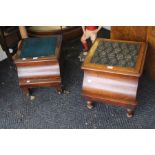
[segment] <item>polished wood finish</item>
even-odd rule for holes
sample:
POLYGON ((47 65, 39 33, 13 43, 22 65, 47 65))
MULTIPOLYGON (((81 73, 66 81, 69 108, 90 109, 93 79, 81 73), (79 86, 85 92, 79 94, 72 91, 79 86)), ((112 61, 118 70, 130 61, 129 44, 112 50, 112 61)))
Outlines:
POLYGON ((81 26, 66 26, 68 27, 59 30, 45 31, 40 32, 42 31, 34 31, 28 28, 27 31, 28 31, 28 35, 33 37, 37 37, 40 36, 38 37, 45 36, 56 35, 58 34, 63 36, 63 41, 66 41, 74 39, 81 36, 82 34, 82 30, 81 26))
MULTIPOLYGON (((123 42, 119 40, 114 40, 104 39, 98 38, 93 45, 88 54, 86 58, 82 67, 84 71, 83 85, 82 90, 82 95, 87 101, 87 107, 91 109, 92 103, 93 101, 106 102, 114 105, 126 107, 128 109, 127 112, 127 116, 130 117, 132 116, 135 109, 137 105, 137 101, 136 98, 138 85, 139 77, 141 76, 143 68, 146 53, 147 45, 146 43, 142 42, 140 42, 141 45, 136 64, 134 68, 129 68, 114 66, 110 66, 98 64, 93 64, 92 65, 91 60, 94 54, 99 43, 99 42, 104 41, 123 42)), ((122 41, 125 42, 132 42, 130 41, 122 41)), ((135 43, 137 42, 133 42, 131 43, 135 43)))
POLYGON ((120 40, 136 41, 145 42, 147 37, 147 26, 112 26, 111 29, 111 39, 120 40))
POLYGON ((148 45, 149 43, 148 50, 146 60, 146 64, 145 69, 146 67, 146 72, 149 76, 150 78, 155 80, 155 26, 149 26, 148 28, 147 39, 148 45))
POLYGON ((15 64, 16 64, 19 81, 19 85, 23 91, 26 95, 29 94, 29 89, 35 87, 54 87, 59 91, 57 92, 61 92, 62 86, 61 82, 60 67, 59 62, 60 64, 60 55, 61 49, 62 37, 59 35, 55 35, 56 38, 57 36, 57 43, 56 47, 55 54, 54 56, 43 57, 33 58, 28 58, 24 59, 20 58, 20 54, 22 46, 23 40, 19 43, 19 45, 17 53, 15 57, 15 64))

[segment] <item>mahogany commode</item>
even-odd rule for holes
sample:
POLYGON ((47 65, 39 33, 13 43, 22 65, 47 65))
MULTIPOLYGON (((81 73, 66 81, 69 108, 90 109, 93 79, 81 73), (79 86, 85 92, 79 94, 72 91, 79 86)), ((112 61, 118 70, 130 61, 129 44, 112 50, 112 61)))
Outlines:
POLYGON ((120 106, 127 107, 127 116, 132 117, 134 111, 137 105, 137 99, 136 101, 137 92, 139 77, 141 76, 143 69, 147 46, 147 43, 141 42, 115 40, 98 38, 92 46, 86 58, 82 67, 84 71, 83 85, 82 92, 83 97, 87 100, 87 107, 92 109, 93 105, 93 101, 105 102, 120 106))
POLYGON ((54 35, 56 36, 37 38, 27 38, 22 40, 19 44, 18 52, 17 53, 15 59, 15 63, 17 68, 17 72, 19 80, 19 86, 21 87, 25 94, 29 95, 29 89, 35 87, 55 87, 60 93, 62 90, 61 78, 60 71, 60 55, 61 49, 62 37, 59 35, 54 35))

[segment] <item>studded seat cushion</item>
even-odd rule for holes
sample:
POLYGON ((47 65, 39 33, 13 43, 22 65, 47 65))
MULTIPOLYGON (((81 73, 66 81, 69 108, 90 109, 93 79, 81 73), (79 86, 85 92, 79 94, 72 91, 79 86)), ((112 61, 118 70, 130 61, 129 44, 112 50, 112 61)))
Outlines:
POLYGON ((22 46, 21 53, 20 57, 23 58, 27 58, 46 56, 50 56, 55 54, 55 51, 57 39, 56 37, 44 37, 40 38, 29 38, 25 39, 22 46))
POLYGON ((128 67, 133 68, 135 66, 137 57, 139 52, 140 46, 140 44, 138 43, 134 43, 118 42, 114 42, 104 41, 99 43, 94 55, 92 58, 91 63, 98 64, 102 64, 112 66, 128 67))

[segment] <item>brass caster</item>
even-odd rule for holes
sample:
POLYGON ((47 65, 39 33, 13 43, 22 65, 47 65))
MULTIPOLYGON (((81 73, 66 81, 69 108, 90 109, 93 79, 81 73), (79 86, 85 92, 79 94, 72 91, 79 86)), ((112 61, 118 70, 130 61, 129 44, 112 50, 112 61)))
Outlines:
POLYGON ((87 107, 88 109, 92 109, 93 107, 93 103, 91 101, 87 101, 87 107))
POLYGON ((30 96, 30 100, 34 100, 35 98, 35 96, 30 96))

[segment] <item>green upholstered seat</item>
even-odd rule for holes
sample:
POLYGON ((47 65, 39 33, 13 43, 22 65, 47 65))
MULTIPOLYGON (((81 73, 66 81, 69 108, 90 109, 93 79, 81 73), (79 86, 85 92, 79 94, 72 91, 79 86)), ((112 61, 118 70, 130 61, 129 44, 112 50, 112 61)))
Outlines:
POLYGON ((27 58, 46 56, 55 55, 55 51, 57 40, 57 38, 55 37, 44 37, 40 38, 26 38, 23 43, 21 51, 21 53, 20 57, 23 58, 27 58))

